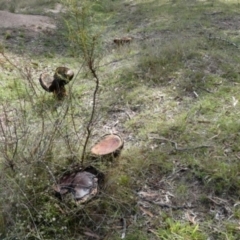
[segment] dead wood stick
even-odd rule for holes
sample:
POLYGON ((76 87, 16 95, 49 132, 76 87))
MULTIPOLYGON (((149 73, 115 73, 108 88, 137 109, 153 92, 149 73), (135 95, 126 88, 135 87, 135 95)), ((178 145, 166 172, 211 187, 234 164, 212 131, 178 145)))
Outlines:
POLYGON ((126 236, 126 219, 124 218, 120 219, 122 220, 123 227, 123 231, 121 237, 121 239, 124 239, 126 236))
POLYGON ((105 66, 110 65, 114 63, 121 62, 119 61, 127 60, 136 56, 140 54, 141 53, 137 53, 130 56, 126 57, 125 57, 118 59, 116 59, 112 61, 108 62, 97 67, 98 68, 105 66))
POLYGON ((208 38, 211 40, 219 40, 233 46, 237 48, 238 49, 240 49, 239 47, 240 46, 224 38, 212 36, 210 33, 208 38))
POLYGON ((156 137, 152 136, 154 137, 150 137, 150 139, 154 139, 159 140, 170 142, 173 146, 176 151, 181 151, 194 150, 202 148, 210 148, 214 146, 209 145, 202 145, 194 147, 180 148, 178 146, 177 142, 171 140, 163 137, 156 137))
POLYGON ((161 202, 152 201, 147 199, 144 199, 144 201, 148 201, 146 202, 152 203, 159 206, 163 208, 169 208, 174 210, 187 209, 192 209, 198 207, 196 206, 185 206, 187 205, 180 206, 176 206, 168 204, 161 202))
POLYGON ((85 235, 92 238, 99 239, 101 238, 96 234, 88 231, 85 231, 84 234, 85 235))

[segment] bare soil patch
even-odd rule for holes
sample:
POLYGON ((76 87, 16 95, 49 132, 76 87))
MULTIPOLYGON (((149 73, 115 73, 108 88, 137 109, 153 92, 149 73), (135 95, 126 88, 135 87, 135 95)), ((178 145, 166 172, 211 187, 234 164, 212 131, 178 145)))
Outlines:
POLYGON ((5 11, 0 11, 0 42, 6 49, 10 49, 16 53, 27 53, 36 55, 43 54, 51 54, 55 53, 62 52, 62 45, 61 41, 63 41, 59 34, 61 35, 61 31, 58 31, 59 29, 57 22, 57 18, 55 14, 60 11, 59 6, 55 12, 53 17, 38 15, 32 15, 24 14, 12 13, 5 11))
POLYGON ((0 27, 3 28, 16 28, 23 27, 27 28, 31 30, 39 31, 39 29, 55 29, 56 27, 54 20, 51 18, 46 16, 34 15, 17 14, 8 12, 6 11, 0 11, 0 27))

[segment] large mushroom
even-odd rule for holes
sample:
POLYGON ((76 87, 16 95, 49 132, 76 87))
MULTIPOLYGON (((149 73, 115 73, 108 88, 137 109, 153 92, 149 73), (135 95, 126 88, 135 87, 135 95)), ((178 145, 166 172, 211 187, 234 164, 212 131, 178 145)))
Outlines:
POLYGON ((43 73, 40 75, 39 82, 43 89, 49 92, 53 92, 56 97, 61 100, 62 99, 66 96, 66 92, 65 85, 69 83, 73 78, 74 76, 74 72, 68 68, 66 67, 58 67, 55 71, 54 76, 52 77, 47 73, 43 73))

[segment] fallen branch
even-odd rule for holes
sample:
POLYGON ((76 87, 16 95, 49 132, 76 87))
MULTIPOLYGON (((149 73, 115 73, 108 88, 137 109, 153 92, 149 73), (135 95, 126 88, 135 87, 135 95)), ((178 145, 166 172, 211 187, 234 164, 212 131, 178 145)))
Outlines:
POLYGON ((140 206, 139 205, 140 210, 145 214, 151 217, 152 218, 155 216, 149 211, 140 206))
POLYGON ((221 205, 220 206, 227 204, 229 202, 227 200, 216 197, 207 197, 208 200, 209 198, 209 200, 217 205, 221 205))
POLYGON ((126 227, 127 229, 126 224, 126 219, 124 218, 120 219, 122 220, 123 227, 123 231, 121 237, 121 239, 124 239, 126 236, 126 227))
POLYGON ((97 68, 103 67, 109 65, 119 62, 124 61, 122 60, 127 60, 136 56, 140 54, 141 53, 137 53, 132 55, 131 56, 125 57, 111 61, 98 66, 97 68))
POLYGON ((143 200, 148 202, 154 204, 163 208, 169 208, 174 210, 187 209, 192 209, 198 207, 196 206, 185 206, 187 205, 180 206, 176 206, 161 202, 152 201, 147 199, 143 199, 143 200))
POLYGON ((202 145, 194 147, 179 148, 177 142, 171 140, 163 137, 151 136, 148 138, 152 139, 164 141, 170 142, 174 148, 175 151, 186 151, 199 149, 204 148, 211 148, 214 146, 208 145, 202 145))
POLYGON ((84 235, 98 240, 101 239, 99 238, 101 237, 96 234, 92 232, 88 231, 84 231, 84 235))
POLYGON ((239 45, 236 44, 231 41, 228 40, 224 38, 212 36, 212 34, 209 34, 208 39, 213 40, 217 40, 227 43, 229 45, 231 45, 238 49, 240 49, 239 45))
POLYGON ((214 93, 214 92, 207 89, 206 88, 198 87, 200 89, 208 93, 214 93))

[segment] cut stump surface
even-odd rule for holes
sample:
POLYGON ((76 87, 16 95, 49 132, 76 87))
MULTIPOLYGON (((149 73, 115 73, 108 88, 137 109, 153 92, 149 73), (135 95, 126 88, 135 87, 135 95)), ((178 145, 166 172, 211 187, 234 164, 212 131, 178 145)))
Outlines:
POLYGON ((96 155, 101 156, 113 153, 118 150, 122 148, 123 146, 123 142, 120 136, 113 134, 109 134, 111 135, 105 135, 97 144, 92 147, 91 152, 92 154, 96 155))
POLYGON ((82 170, 70 172, 65 174, 60 179, 57 184, 53 186, 53 188, 58 195, 62 196, 68 193, 71 193, 76 201, 77 204, 82 203, 84 203, 96 196, 98 192, 98 180, 103 180, 100 178, 103 178, 102 174, 92 167, 87 167, 86 171, 82 170), (95 173, 90 173, 93 172, 95 173))

